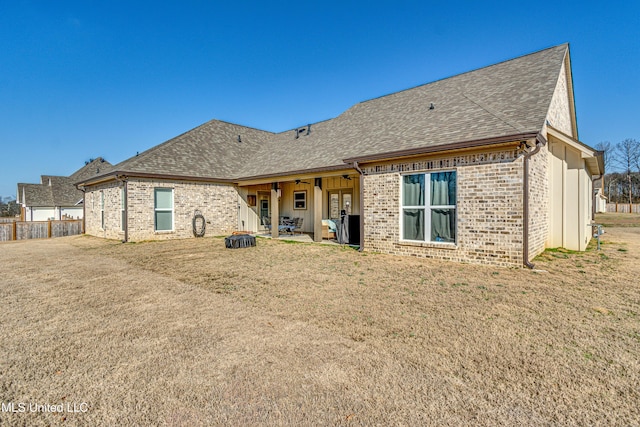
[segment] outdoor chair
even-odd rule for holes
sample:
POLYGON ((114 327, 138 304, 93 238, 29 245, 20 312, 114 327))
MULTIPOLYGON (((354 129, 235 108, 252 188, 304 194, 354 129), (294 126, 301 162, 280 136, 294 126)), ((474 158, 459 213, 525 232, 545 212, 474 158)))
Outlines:
POLYGON ((302 217, 295 217, 294 220, 293 232, 295 235, 295 231, 299 231, 302 235, 302 231, 303 219, 302 217))
POLYGON ((271 218, 266 216, 263 216, 262 219, 263 224, 268 231, 271 231, 271 218))

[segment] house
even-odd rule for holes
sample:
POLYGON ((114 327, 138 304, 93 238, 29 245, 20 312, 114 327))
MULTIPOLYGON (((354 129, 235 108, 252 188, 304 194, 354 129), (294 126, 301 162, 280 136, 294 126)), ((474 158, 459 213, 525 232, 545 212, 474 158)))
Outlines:
MULTIPOLYGON (((263 218, 302 217, 304 231, 321 241, 323 219, 338 219, 343 210, 362 250, 504 266, 527 265, 548 246, 584 251, 591 235, 593 179, 604 173, 603 154, 578 140, 569 47, 563 44, 518 58, 356 104, 337 117, 278 133, 213 120, 116 165, 111 171, 76 183, 85 193, 85 229, 88 234, 125 241, 192 237, 192 224, 196 209, 205 217, 207 235, 224 235, 236 230, 266 231, 263 218)), ((278 236, 278 227, 271 227, 272 236, 278 236)))
POLYGON ((102 158, 92 159, 92 160, 68 177, 58 176, 42 175, 40 184, 18 183, 16 201, 21 207, 21 220, 26 221, 39 221, 68 219, 79 219, 83 217, 83 193, 73 184, 79 180, 87 179, 96 174, 103 174, 111 169, 112 165, 102 158))
POLYGON ((594 191, 595 209, 595 213, 605 213, 607 212, 607 208, 608 198, 604 195, 603 190, 602 188, 596 188, 594 191))

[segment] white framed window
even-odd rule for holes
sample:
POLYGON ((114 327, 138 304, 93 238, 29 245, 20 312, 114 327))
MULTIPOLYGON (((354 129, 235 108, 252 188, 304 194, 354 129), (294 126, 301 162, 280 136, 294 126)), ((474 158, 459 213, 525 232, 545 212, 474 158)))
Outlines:
POLYGON ((400 220, 401 240, 410 241, 456 243, 456 230, 457 184, 455 171, 445 171, 437 172, 403 175, 401 182, 401 216, 400 220))
POLYGON ((124 187, 122 188, 121 189, 121 231, 125 231, 125 221, 126 223, 125 216, 125 191, 124 187))
POLYGON ((307 209, 307 194, 306 190, 303 190, 299 191, 295 191, 293 192, 294 202, 294 209, 297 210, 303 210, 307 209))
POLYGON ((155 231, 173 231, 173 189, 169 188, 155 188, 154 191, 155 231))
POLYGON ((102 189, 100 192, 100 207, 101 223, 101 227, 104 231, 105 227, 105 222, 104 207, 105 203, 104 192, 102 189))

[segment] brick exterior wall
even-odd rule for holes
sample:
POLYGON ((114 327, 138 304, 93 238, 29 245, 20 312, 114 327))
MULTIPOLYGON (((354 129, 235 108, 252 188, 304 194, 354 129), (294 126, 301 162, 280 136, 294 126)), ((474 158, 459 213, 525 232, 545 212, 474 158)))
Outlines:
MULTIPOLYGON (((411 162, 380 163, 363 168, 364 175, 364 201, 363 212, 365 227, 364 240, 365 250, 446 260, 506 266, 521 266, 523 254, 523 157, 513 149, 498 151, 420 159, 411 162), (455 170, 457 174, 457 244, 400 241, 400 224, 401 214, 400 197, 401 177, 403 173, 440 171, 455 170)), ((128 228, 130 241, 153 240, 192 237, 192 221, 194 210, 199 208, 207 222, 206 236, 226 235, 237 229, 238 213, 238 191, 231 185, 143 180, 129 180, 128 185, 128 228), (172 188, 174 192, 174 231, 154 231, 154 188, 172 188)), ((125 237, 121 227, 121 183, 113 182, 92 186, 86 193, 86 234, 120 240, 125 237), (105 227, 101 226, 100 192, 105 196, 105 227)), ((530 199, 529 246, 531 259, 544 250, 549 223, 548 152, 546 145, 530 161, 530 199)))
MULTIPOLYGON (((201 210, 206 222, 206 236, 227 235, 237 229, 238 195, 236 188, 229 185, 219 184, 142 180, 128 180, 128 232, 130 241, 155 240, 193 237, 192 222, 195 209, 201 210), (174 231, 155 231, 154 188, 172 188, 174 203, 174 231)), ((121 194, 121 183, 112 183, 91 187, 91 191, 86 192, 87 207, 86 234, 113 239, 124 239, 120 224, 121 194), (105 193, 105 228, 101 229, 100 208, 100 190, 105 193)))
POLYGON ((121 230, 121 192, 122 184, 114 181, 90 187, 85 193, 85 233, 91 235, 111 239, 123 239, 125 234, 121 230), (104 193, 104 229, 101 223, 101 193, 104 193))
POLYGON ((530 261, 545 250, 547 238, 549 232, 550 216, 550 184, 549 155, 548 144, 546 144, 535 154, 529 159, 529 259, 530 261))
MULTIPOLYGON (((365 231, 364 240, 365 250, 430 258, 506 266, 521 266, 523 258, 523 159, 514 150, 498 151, 421 160, 409 163, 385 163, 364 168, 364 211, 365 231), (404 242, 400 241, 400 223, 401 213, 400 198, 401 174, 407 172, 424 172, 456 169, 457 175, 457 244, 404 242)), ((536 222, 536 230, 543 227, 536 222)))

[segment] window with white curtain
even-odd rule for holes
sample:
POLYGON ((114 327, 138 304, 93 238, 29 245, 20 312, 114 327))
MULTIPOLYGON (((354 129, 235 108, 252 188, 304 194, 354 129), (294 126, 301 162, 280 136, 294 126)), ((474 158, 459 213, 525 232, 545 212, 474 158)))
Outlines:
POLYGON ((401 225, 402 235, 402 240, 432 242, 440 242, 455 243, 456 239, 456 171, 451 171, 403 175, 401 187, 402 209, 401 225))

